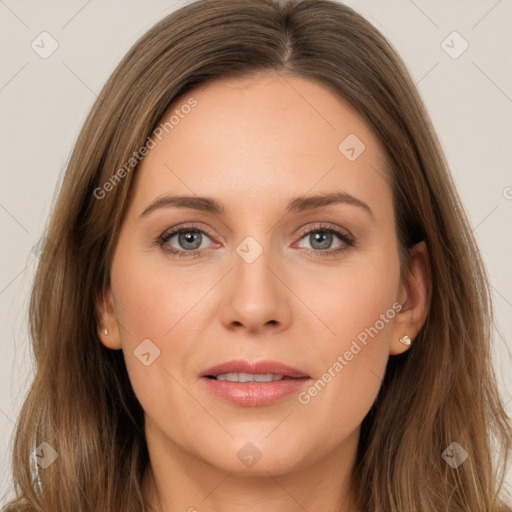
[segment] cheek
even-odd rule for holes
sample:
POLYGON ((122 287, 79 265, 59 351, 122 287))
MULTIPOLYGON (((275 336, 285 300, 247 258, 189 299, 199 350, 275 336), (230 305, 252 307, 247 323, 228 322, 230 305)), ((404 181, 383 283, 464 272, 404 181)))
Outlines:
POLYGON ((190 279, 186 279, 186 275, 180 270, 170 272, 165 260, 160 264, 155 264, 145 253, 132 250, 129 256, 120 255, 114 258, 112 269, 112 287, 116 301, 116 315, 123 328, 123 346, 127 344, 139 343, 146 338, 160 340, 172 331, 179 322, 186 321, 186 317, 192 306, 197 300, 200 290, 196 289, 190 279))
POLYGON ((386 251, 380 249, 363 256, 358 255, 339 268, 335 275, 331 272, 323 274, 316 272, 314 279, 303 280, 304 286, 300 293, 307 297, 307 301, 313 311, 317 312, 324 325, 323 331, 327 333, 321 346, 331 355, 350 349, 352 341, 357 340, 364 345, 368 354, 374 351, 387 351, 389 334, 393 319, 396 315, 396 306, 397 292, 399 288, 400 270, 397 251, 392 246, 386 251), (378 342, 370 344, 370 339, 378 342))
POLYGON ((316 311, 332 332, 330 337, 324 337, 323 343, 317 345, 315 352, 310 352, 309 357, 322 361, 315 382, 298 399, 305 408, 310 408, 309 419, 320 423, 329 419, 335 427, 331 432, 334 437, 337 432, 357 427, 369 410, 379 391, 388 359, 391 328, 399 306, 396 300, 399 281, 399 267, 398 254, 391 246, 388 252, 380 250, 380 254, 366 260, 360 260, 352 266, 347 266, 340 274, 339 280, 330 280, 329 292, 322 301, 316 301, 316 311))
POLYGON ((338 291, 336 304, 337 316, 333 318, 334 330, 338 333, 336 345, 338 349, 349 348, 350 343, 356 340, 369 349, 364 352, 369 352, 388 349, 386 341, 395 311, 392 306, 395 302, 398 279, 398 271, 389 268, 387 272, 376 267, 368 267, 362 271, 355 271, 350 275, 346 276, 344 284, 338 291), (378 341, 377 343, 370 343, 370 339, 378 341))
POLYGON ((150 415, 161 416, 167 414, 169 403, 180 404, 179 408, 185 410, 190 398, 185 395, 178 382, 183 382, 183 373, 195 348, 196 331, 200 326, 202 309, 198 301, 214 283, 209 281, 208 277, 195 272, 195 277, 184 269, 170 270, 165 259, 156 264, 146 253, 135 248, 129 250, 125 244, 125 249, 117 253, 113 260, 111 278, 117 318, 120 327, 122 348, 132 387, 144 408, 150 415))
POLYGON ((182 362, 187 359, 186 344, 187 339, 183 334, 183 327, 188 325, 191 306, 197 300, 198 292, 177 273, 169 273, 168 269, 149 263, 146 253, 135 250, 126 250, 115 256, 112 267, 112 288, 115 299, 116 315, 120 326, 122 348, 127 370, 132 387, 137 398, 148 417, 158 419, 158 423, 167 427, 172 435, 178 435, 172 429, 178 422, 178 429, 189 422, 188 416, 195 412, 191 406, 193 402, 181 386, 183 379, 180 373, 182 362), (176 409, 180 411, 180 421, 176 422, 175 413, 176 409))

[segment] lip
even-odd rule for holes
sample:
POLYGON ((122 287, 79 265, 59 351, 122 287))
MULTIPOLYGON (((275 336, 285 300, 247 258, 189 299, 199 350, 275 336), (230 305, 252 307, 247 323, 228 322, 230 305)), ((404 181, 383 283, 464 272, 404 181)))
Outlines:
POLYGON ((226 401, 247 407, 257 407, 272 404, 284 399, 293 393, 297 393, 312 379, 308 374, 300 370, 276 361, 259 361, 251 362, 243 360, 235 360, 216 365, 203 372, 200 376, 209 391, 226 401), (271 373, 285 376, 283 380, 267 382, 250 382, 244 383, 225 381, 218 381, 210 377, 225 373, 240 373, 265 374, 271 373))

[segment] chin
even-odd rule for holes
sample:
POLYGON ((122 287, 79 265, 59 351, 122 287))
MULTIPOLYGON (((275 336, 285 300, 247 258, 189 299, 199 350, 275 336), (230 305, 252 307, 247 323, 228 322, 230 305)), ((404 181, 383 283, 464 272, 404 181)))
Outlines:
POLYGON ((231 439, 228 444, 212 452, 210 447, 209 453, 202 455, 204 461, 222 471, 247 476, 263 476, 268 477, 268 473, 274 475, 285 474, 298 469, 304 462, 305 446, 294 448, 288 443, 281 443, 280 447, 266 441, 253 441, 231 439))

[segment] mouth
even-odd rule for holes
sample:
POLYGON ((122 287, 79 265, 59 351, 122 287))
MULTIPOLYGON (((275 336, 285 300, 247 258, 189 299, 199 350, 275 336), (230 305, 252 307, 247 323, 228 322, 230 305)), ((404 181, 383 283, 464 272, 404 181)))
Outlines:
POLYGON ((208 389, 223 400, 239 405, 252 407, 272 404, 289 396, 295 392, 299 392, 311 378, 308 374, 300 370, 276 361, 263 361, 253 362, 238 360, 217 365, 207 370, 200 375, 202 381, 204 381, 208 389))
POLYGON ((206 378, 222 381, 235 382, 241 383, 264 382, 270 382, 284 380, 291 380, 296 378, 286 376, 282 375, 272 374, 255 374, 240 372, 238 373, 223 373, 216 376, 211 375, 207 375, 206 378))
POLYGON ((287 379, 292 379, 311 378, 308 374, 301 370, 277 361, 264 360, 262 361, 248 361, 239 359, 219 364, 204 371, 200 376, 220 380, 225 380, 233 382, 267 382, 287 379))

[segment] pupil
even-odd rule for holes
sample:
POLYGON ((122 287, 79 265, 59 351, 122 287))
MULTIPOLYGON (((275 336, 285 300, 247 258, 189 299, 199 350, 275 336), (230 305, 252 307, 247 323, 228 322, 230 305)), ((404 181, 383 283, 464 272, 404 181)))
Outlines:
POLYGON ((314 244, 318 243, 319 245, 320 246, 316 248, 324 248, 322 249, 328 248, 331 242, 332 237, 332 233, 327 233, 323 234, 319 232, 318 232, 312 235, 314 240, 314 243, 310 244, 315 248, 314 244))
MULTIPOLYGON (((194 244, 199 238, 199 233, 191 231, 187 231, 182 233, 180 238, 184 243, 186 247, 186 244, 194 244)), ((200 246, 200 241, 198 245, 197 243, 193 245, 192 249, 195 249, 200 246)))

